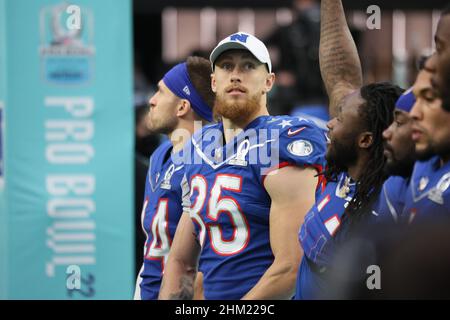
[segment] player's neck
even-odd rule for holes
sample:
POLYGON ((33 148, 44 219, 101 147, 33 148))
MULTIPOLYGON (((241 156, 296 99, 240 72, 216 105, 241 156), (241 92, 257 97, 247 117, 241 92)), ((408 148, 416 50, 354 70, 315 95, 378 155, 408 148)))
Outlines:
POLYGON ((202 121, 180 121, 179 125, 175 130, 168 134, 168 137, 171 142, 173 147, 172 152, 175 153, 181 151, 186 143, 191 137, 194 132, 202 128, 202 121))
POLYGON ((224 131, 225 143, 232 141, 234 137, 240 134, 252 121, 261 116, 268 115, 270 115, 269 114, 266 107, 261 107, 260 109, 251 116, 241 121, 234 121, 230 119, 224 118, 222 118, 223 126, 224 131))
POLYGON ((445 154, 447 155, 441 155, 440 157, 440 161, 441 167, 443 166, 450 161, 450 154, 445 154))
POLYGON ((348 173, 351 178, 355 181, 358 181, 364 173, 366 164, 369 160, 367 156, 360 155, 357 160, 355 164, 348 167, 348 173))

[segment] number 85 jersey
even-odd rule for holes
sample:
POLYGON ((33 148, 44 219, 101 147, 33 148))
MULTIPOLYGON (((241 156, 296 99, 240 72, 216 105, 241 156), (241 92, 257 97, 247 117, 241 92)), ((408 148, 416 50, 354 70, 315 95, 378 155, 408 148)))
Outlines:
POLYGON ((274 258, 270 245, 269 222, 271 199, 264 187, 264 177, 275 170, 287 166, 314 167, 320 172, 324 164, 325 138, 323 131, 307 120, 284 116, 280 117, 262 116, 252 121, 244 131, 227 144, 223 144, 223 125, 220 123, 204 127, 192 137, 190 145, 185 148, 185 170, 183 200, 185 211, 189 212, 193 222, 201 245, 200 268, 204 275, 203 283, 205 299, 240 299, 253 288, 273 262, 274 258))

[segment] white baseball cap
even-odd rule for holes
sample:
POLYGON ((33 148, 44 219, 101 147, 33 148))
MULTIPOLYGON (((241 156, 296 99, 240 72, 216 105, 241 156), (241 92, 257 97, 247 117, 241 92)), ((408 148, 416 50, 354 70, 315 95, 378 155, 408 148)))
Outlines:
POLYGON ((213 50, 210 56, 210 60, 213 71, 214 69, 214 64, 217 58, 225 51, 233 49, 245 49, 249 51, 261 62, 267 64, 269 72, 272 72, 272 68, 270 56, 268 51, 266 47, 263 42, 254 36, 250 34, 243 32, 238 32, 227 37, 221 41, 219 43, 213 50))

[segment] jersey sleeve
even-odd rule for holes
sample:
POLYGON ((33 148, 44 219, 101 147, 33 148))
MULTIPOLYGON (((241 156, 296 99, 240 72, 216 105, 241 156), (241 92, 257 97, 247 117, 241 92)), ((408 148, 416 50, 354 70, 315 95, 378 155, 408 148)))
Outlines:
MULTIPOLYGON (((262 170, 261 181, 264 186, 265 178, 269 175, 276 173, 277 170, 288 166, 297 166, 303 168, 314 168, 318 174, 322 173, 325 169, 326 163, 325 157, 326 149, 326 142, 325 131, 321 129, 316 125, 310 121, 303 119, 291 118, 285 122, 290 123, 288 127, 279 130, 278 136, 271 148, 271 161, 270 166, 265 166, 262 170)), ((318 196, 322 190, 323 191, 326 185, 325 177, 319 174, 317 187, 316 191, 318 196)))
POLYGON ((305 167, 314 167, 318 172, 322 172, 325 166, 325 161, 326 143, 325 132, 314 124, 305 120, 294 120, 293 125, 280 131, 278 151, 279 151, 279 167, 290 165, 305 167))

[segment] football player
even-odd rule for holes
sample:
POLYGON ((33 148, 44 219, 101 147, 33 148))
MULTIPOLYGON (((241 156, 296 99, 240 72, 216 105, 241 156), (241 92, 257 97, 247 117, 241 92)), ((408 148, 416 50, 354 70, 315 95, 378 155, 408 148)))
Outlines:
POLYGON ((144 300, 157 299, 165 266, 177 225, 182 213, 182 192, 181 183, 184 172, 184 167, 177 156, 186 142, 194 131, 196 120, 200 124, 212 121, 212 106, 214 102, 214 94, 210 88, 210 65, 207 59, 196 57, 189 57, 186 62, 178 64, 165 74, 158 84, 158 90, 149 100, 150 109, 147 118, 147 126, 153 134, 164 134, 168 136, 169 140, 163 143, 155 150, 150 158, 145 190, 145 198, 142 213, 142 225, 147 238, 145 245, 144 262, 137 280, 135 298, 144 300))
POLYGON ((268 51, 265 45, 255 36, 242 32, 228 36, 220 42, 212 52, 210 58, 212 67, 211 86, 216 95, 214 112, 223 118, 220 123, 206 127, 192 138, 192 142, 186 152, 189 164, 185 164, 186 192, 185 202, 186 212, 181 219, 174 240, 160 294, 160 299, 191 299, 199 256, 201 269, 204 274, 204 294, 206 299, 291 299, 294 293, 296 275, 302 254, 297 235, 305 214, 314 202, 316 191, 321 189, 321 180, 318 176, 324 164, 325 135, 312 121, 285 116, 273 117, 269 115, 267 107, 267 96, 275 80, 268 51))
POLYGON ((369 219, 371 212, 386 177, 384 173, 384 159, 382 133, 392 122, 395 103, 403 91, 390 83, 377 83, 362 86, 361 66, 356 48, 347 26, 341 1, 331 0, 321 0, 321 34, 319 56, 322 76, 330 101, 330 114, 334 118, 327 123, 329 140, 326 155, 328 169, 326 170, 327 186, 308 213, 299 233, 299 238, 304 254, 297 279, 296 299, 314 299, 322 297, 327 290, 328 284, 326 278, 339 244, 348 239, 350 232, 361 224, 363 220, 369 219))
POLYGON ((415 143, 416 154, 419 160, 415 163, 410 185, 406 194, 404 213, 408 218, 408 222, 437 217, 444 217, 450 215, 450 128, 449 124, 450 118, 450 112, 442 108, 442 101, 432 84, 432 58, 425 64, 425 69, 420 72, 413 87, 413 91, 416 97, 416 101, 410 113, 413 120, 412 138, 415 143))
MULTIPOLYGON (((412 135, 411 130, 412 119, 404 112, 409 112, 416 101, 413 91, 408 92, 398 104, 400 104, 396 110, 396 120, 385 133, 385 154, 387 158, 387 168, 390 174, 397 175, 390 178, 385 182, 381 196, 379 206, 376 211, 382 215, 387 212, 391 213, 392 218, 397 221, 404 208, 405 196, 412 171, 414 157, 412 135)), ((450 57, 450 7, 443 10, 435 35, 436 51, 427 61, 427 71, 433 73, 432 83, 436 86, 444 76, 441 72, 445 59, 450 57)), ((426 78, 426 71, 421 71, 417 79, 417 85, 423 85, 426 78)), ((427 158, 431 154, 424 154, 423 150, 419 152, 421 159, 427 158)), ((437 92, 428 88, 428 93, 436 94, 437 92)), ((440 91, 445 94, 445 85, 440 91)), ((439 99, 435 99, 434 103, 438 103, 439 99)), ((410 213, 406 213, 409 219, 410 213)), ((422 70, 424 66, 420 66, 422 70)))
POLYGON ((378 203, 374 209, 374 214, 380 215, 379 220, 385 223, 393 222, 396 223, 400 222, 400 217, 403 211, 406 191, 408 187, 414 164, 416 159, 415 154, 415 145, 412 139, 412 120, 408 114, 415 102, 415 98, 411 88, 400 97, 396 103, 394 113, 394 122, 383 132, 384 144, 384 154, 386 158, 386 163, 385 170, 389 178, 384 182, 378 203))

